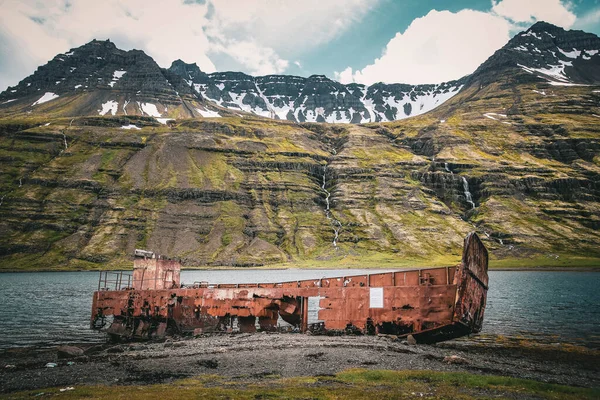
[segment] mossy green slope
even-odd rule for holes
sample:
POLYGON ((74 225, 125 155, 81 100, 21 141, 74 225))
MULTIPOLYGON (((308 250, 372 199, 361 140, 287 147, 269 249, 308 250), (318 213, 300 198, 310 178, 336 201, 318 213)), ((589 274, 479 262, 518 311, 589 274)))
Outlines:
POLYGON ((132 249, 142 247, 182 259, 186 266, 218 265, 250 266, 277 264, 311 266, 368 266, 449 265, 459 262, 464 234, 476 229, 491 252, 492 260, 555 265, 595 264, 600 256, 600 112, 598 87, 562 87, 539 83, 517 83, 513 78, 480 87, 474 84, 430 114, 396 122, 363 126, 299 124, 254 118, 228 118, 178 121, 174 126, 165 126, 143 117, 118 118, 80 117, 75 119, 47 118, 5 118, 0 121, 0 269, 73 269, 129 267, 132 249), (464 180, 468 185, 476 206, 473 210, 465 197, 464 180), (335 220, 340 222, 338 245, 333 246, 335 220), (326 217, 326 191, 330 192, 331 220, 326 217), (125 122, 138 124, 142 130, 121 130, 125 122))

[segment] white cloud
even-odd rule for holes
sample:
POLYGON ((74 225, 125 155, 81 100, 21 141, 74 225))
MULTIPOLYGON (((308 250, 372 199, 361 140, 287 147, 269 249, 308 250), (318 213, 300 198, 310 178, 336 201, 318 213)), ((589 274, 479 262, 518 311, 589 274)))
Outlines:
POLYGON ((212 44, 210 52, 226 54, 238 63, 246 67, 246 72, 257 75, 283 73, 290 64, 288 59, 329 41, 350 28, 381 0, 305 0, 301 1, 269 0, 210 0, 209 5, 211 12, 205 31, 212 44))
POLYGON ((565 28, 569 28, 575 23, 576 15, 572 12, 570 3, 559 0, 504 0, 497 2, 493 1, 492 12, 498 15, 509 19, 515 22, 533 23, 537 21, 544 21, 565 28))
POLYGON ((346 82, 352 81, 361 83, 370 84, 381 81, 390 83, 397 82, 416 84, 425 83, 435 83, 459 78, 472 72, 496 50, 505 44, 509 39, 510 23, 503 18, 487 13, 470 10, 463 10, 457 13, 432 10, 424 17, 415 19, 403 33, 398 33, 387 45, 382 56, 361 70, 352 72, 349 67, 335 76, 346 82), (477 32, 486 32, 478 35, 477 32))
MULTIPOLYGON (((355 71, 348 67, 340 72, 335 72, 335 76, 343 82, 356 82, 370 84, 380 81, 392 83, 397 82, 416 84, 421 83, 436 83, 456 79, 471 73, 484 61, 507 42, 512 34, 540 19, 566 28, 572 27, 576 20, 576 16, 571 10, 571 2, 559 0, 493 0, 491 11, 483 12, 465 9, 456 13, 432 10, 423 17, 415 19, 403 33, 398 32, 387 44, 381 57, 363 68, 355 71)), ((600 12, 589 14, 587 23, 592 24, 600 18, 600 12)))
POLYGON ((209 0, 205 1, 185 0, 164 0, 158 1, 136 0, 107 0, 101 1, 79 0, 0 0, 2 10, 0 17, 0 91, 9 85, 13 85, 57 54, 79 46, 93 39, 111 39, 121 49, 137 48, 145 51, 162 66, 168 66, 174 59, 181 58, 188 62, 196 62, 203 71, 211 72, 216 69, 210 57, 218 53, 226 54, 238 63, 238 68, 253 74, 282 73, 289 66, 287 59, 297 56, 302 52, 327 42, 348 29, 381 0, 306 0, 299 2, 280 0, 209 0))
POLYGON ((270 48, 284 57, 289 57, 328 42, 341 33, 349 29, 380 2, 382 0, 306 0, 298 1, 276 0, 210 0, 215 9, 210 18, 211 31, 216 31, 238 41, 247 41, 259 43, 263 46, 270 48))
POLYGON ((252 75, 259 75, 278 74, 283 72, 289 65, 288 61, 280 58, 271 48, 262 47, 253 42, 245 41, 239 42, 235 40, 229 40, 226 45, 218 44, 212 44, 211 51, 222 52, 228 55, 238 62, 246 67, 248 72, 252 75))
POLYGON ((340 72, 336 71, 334 73, 334 79, 342 83, 346 84, 354 82, 353 73, 353 71, 351 67, 347 67, 347 68, 340 72))

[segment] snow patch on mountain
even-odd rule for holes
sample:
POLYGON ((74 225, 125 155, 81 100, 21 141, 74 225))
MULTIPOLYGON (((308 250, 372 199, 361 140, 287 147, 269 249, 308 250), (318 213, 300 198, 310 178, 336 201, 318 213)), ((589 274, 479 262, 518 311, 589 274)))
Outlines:
POLYGON ((390 85, 383 96, 378 90, 370 90, 362 85, 350 91, 348 87, 322 76, 308 78, 294 77, 261 77, 235 83, 232 79, 223 79, 223 74, 209 74, 210 78, 216 77, 212 82, 200 83, 186 82, 206 99, 222 107, 238 110, 273 119, 302 121, 300 122, 361 123, 387 121, 401 119, 427 112, 440 105, 458 93, 463 86, 424 85, 421 87, 404 86, 413 90, 399 92, 396 86, 390 85), (278 86, 283 86, 283 91, 274 93, 278 86), (290 85, 296 89, 289 89, 290 85))
MULTIPOLYGON (((530 73, 538 73, 546 76, 557 80, 563 82, 570 82, 564 71, 566 66, 572 66, 572 63, 559 60, 559 65, 550 65, 546 68, 533 68, 527 67, 523 65, 518 64, 522 69, 530 73)), ((549 82, 553 82, 551 79, 549 82)))
POLYGON ((568 52, 563 50, 560 48, 558 48, 559 52, 560 52, 567 57, 572 59, 576 59, 581 55, 581 51, 575 49, 568 52))
POLYGON ((201 115, 206 118, 218 118, 222 116, 218 113, 219 112, 208 110, 204 110, 197 108, 196 107, 196 111, 201 115))
POLYGON ((153 117, 161 117, 162 115, 158 110, 155 104, 149 103, 139 103, 141 110, 146 114, 153 117))
POLYGON ((115 83, 128 71, 119 70, 115 70, 113 74, 113 78, 111 82, 108 83, 109 86, 114 87, 115 83))
POLYGON ((560 82, 550 81, 548 82, 550 85, 557 86, 589 86, 591 85, 583 84, 579 84, 568 82, 560 82))
POLYGON ((32 104, 32 106, 42 104, 55 99, 59 97, 60 96, 56 94, 51 92, 46 92, 42 97, 32 104))
POLYGON ((524 37, 533 37, 539 40, 542 40, 541 36, 540 36, 534 32, 530 30, 525 33, 521 35, 524 37))
POLYGON ((113 116, 116 115, 118 108, 118 103, 117 101, 109 100, 101 105, 102 109, 98 110, 99 114, 99 115, 103 116, 110 112, 113 116))

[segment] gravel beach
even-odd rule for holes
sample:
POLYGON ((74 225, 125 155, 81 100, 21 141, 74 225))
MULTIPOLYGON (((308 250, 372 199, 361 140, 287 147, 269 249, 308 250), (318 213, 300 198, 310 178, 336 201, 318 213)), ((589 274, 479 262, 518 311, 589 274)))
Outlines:
POLYGON ((410 345, 405 341, 391 336, 323 336, 300 334, 256 334, 230 334, 191 338, 171 339, 165 342, 143 342, 119 344, 81 345, 47 348, 14 348, 0 352, 0 393, 6 394, 17 391, 44 388, 95 384, 112 385, 142 385, 171 382, 178 379, 207 374, 260 381, 263 377, 276 375, 283 377, 330 375, 352 368, 403 370, 459 371, 481 374, 526 378, 544 382, 592 388, 600 388, 600 351, 567 345, 551 344, 540 346, 500 340, 493 337, 462 338, 433 345, 410 345))

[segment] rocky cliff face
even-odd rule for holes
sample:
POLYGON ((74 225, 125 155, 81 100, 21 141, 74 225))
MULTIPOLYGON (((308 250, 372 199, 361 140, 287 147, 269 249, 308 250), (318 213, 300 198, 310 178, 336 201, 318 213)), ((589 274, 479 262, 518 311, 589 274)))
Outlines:
POLYGON ((556 86, 566 86, 576 84, 600 84, 600 38, 593 34, 573 30, 567 31, 559 27, 543 22, 538 22, 527 30, 518 34, 477 69, 468 81, 479 81, 486 83, 497 81, 499 76, 507 73, 514 74, 516 69, 524 71, 530 77, 522 77, 523 81, 540 79, 545 80, 556 86))
POLYGON ((205 111, 201 96, 186 84, 180 76, 160 68, 152 58, 138 50, 124 51, 119 49, 110 41, 94 41, 58 56, 36 70, 34 74, 0 94, 0 107, 5 115, 28 113, 49 113, 68 116, 91 115, 142 115, 160 118, 195 117, 205 111))
POLYGON ((65 54, 60 54, 17 85, 0 94, 0 114, 11 115, 34 112, 69 116, 92 115, 142 115, 154 117, 165 123, 169 118, 216 117, 248 113, 268 118, 298 122, 359 123, 394 121, 423 114, 441 105, 467 86, 487 84, 506 78, 529 82, 546 80, 556 85, 592 84, 600 82, 600 40, 597 36, 579 31, 568 31, 550 24, 539 22, 526 31, 518 34, 471 75, 456 81, 433 85, 377 84, 369 86, 358 84, 345 85, 321 75, 314 75, 307 78, 287 75, 251 76, 238 72, 203 73, 195 64, 187 64, 180 60, 174 61, 169 69, 162 69, 145 53, 135 50, 126 52, 118 49, 110 42, 93 41, 65 54))
MULTIPOLYGON (((306 266, 360 266, 451 265, 460 259, 464 234, 476 229, 490 251, 492 262, 509 259, 531 266, 558 263, 599 262, 600 246, 600 84, 584 84, 565 67, 567 83, 532 73, 515 64, 492 68, 496 54, 467 81, 462 91, 431 112, 395 122, 346 125, 271 120, 252 116, 180 120, 165 127, 150 116, 112 115, 66 118, 47 112, 0 118, 0 269, 55 268, 97 268, 129 266, 128 257, 136 246, 181 258, 185 265, 217 265, 244 266, 291 262, 306 266)), ((184 86, 207 85, 205 97, 221 95, 221 101, 245 105, 274 104, 277 95, 299 98, 311 92, 309 107, 324 107, 328 92, 345 89, 340 84, 315 76, 295 85, 278 76, 261 79, 234 73, 220 73, 214 94, 208 82, 214 77, 190 70, 184 86), (245 91, 255 97, 223 96, 245 91)), ((363 93, 360 85, 347 85, 347 102, 363 93)), ((163 75, 186 73, 188 66, 177 63, 163 75)), ((386 98, 385 87, 375 85, 367 90, 386 98)), ((522 53, 505 48, 499 52, 522 53)))
POLYGON ((391 121, 425 113, 439 105, 457 93, 463 85, 463 80, 433 85, 376 84, 369 87, 357 84, 343 85, 322 75, 315 75, 307 78, 282 75, 254 77, 238 72, 203 73, 196 65, 176 60, 168 70, 162 69, 142 51, 125 51, 118 49, 109 41, 95 41, 59 55, 17 85, 0 93, 0 114, 13 116, 25 113, 52 113, 59 116, 106 115, 127 115, 150 116, 164 122, 171 118, 218 117, 248 113, 269 118, 299 122, 320 122, 357 123, 391 121))
POLYGON ((294 76, 276 75, 253 77, 245 74, 232 72, 205 74, 195 65, 176 60, 168 70, 181 76, 192 87, 206 99, 226 108, 243 111, 274 119, 303 122, 358 123, 392 121, 422 114, 433 109, 456 94, 464 84, 464 79, 436 85, 376 84, 369 86, 358 84, 343 85, 322 75, 314 75, 307 78, 294 76))

